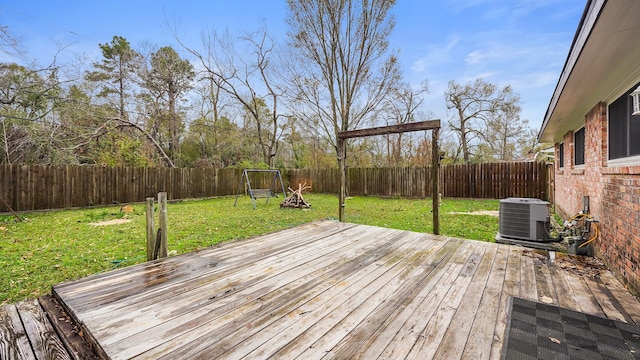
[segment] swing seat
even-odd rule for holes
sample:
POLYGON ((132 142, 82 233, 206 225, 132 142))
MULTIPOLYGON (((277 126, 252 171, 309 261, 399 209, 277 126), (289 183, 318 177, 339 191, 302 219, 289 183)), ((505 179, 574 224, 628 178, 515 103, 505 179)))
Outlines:
POLYGON ((277 193, 276 195, 271 189, 251 189, 249 192, 250 196, 255 199, 260 198, 268 198, 277 197, 277 193))
POLYGON ((243 185, 247 186, 244 193, 249 195, 252 201, 254 209, 256 209, 256 199, 261 198, 267 198, 266 202, 268 203, 269 199, 274 197, 278 198, 278 192, 281 190, 284 197, 286 197, 286 193, 280 172, 279 170, 268 170, 244 169, 241 176, 234 204, 234 208, 237 204, 238 198, 241 194, 243 189, 243 185), (269 188, 252 188, 249 173, 268 173, 272 174, 271 187, 269 188))

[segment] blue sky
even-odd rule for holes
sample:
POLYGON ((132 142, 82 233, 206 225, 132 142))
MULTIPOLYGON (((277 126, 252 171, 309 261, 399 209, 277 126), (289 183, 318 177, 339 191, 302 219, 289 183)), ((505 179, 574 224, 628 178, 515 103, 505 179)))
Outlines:
MULTIPOLYGON (((587 0, 399 0, 394 10, 396 26, 390 41, 391 48, 400 50, 400 62, 406 80, 416 86, 426 79, 431 86, 426 99, 425 109, 433 112, 436 118, 447 120, 444 92, 450 79, 463 83, 481 77, 490 82, 512 86, 522 99, 522 116, 536 128, 540 126, 587 0)), ((180 50, 166 23, 175 24, 187 43, 197 48, 200 43, 200 32, 209 28, 221 31, 227 29, 235 33, 257 30, 264 21, 274 37, 286 42, 286 0, 238 0, 178 1, 158 0, 108 1, 0 0, 0 23, 19 39, 30 57, 43 64, 50 62, 59 44, 67 45, 65 52, 70 59, 78 53, 94 60, 99 58, 98 44, 110 42, 114 35, 124 36, 136 49, 145 42, 161 46, 170 45, 180 50)), ((2 53, 0 61, 10 60, 2 53)))

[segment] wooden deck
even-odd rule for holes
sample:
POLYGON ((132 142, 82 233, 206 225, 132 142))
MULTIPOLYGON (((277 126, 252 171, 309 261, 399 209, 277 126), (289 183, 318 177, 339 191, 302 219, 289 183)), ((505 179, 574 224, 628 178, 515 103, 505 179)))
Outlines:
POLYGON ((100 355, 114 359, 262 359, 266 358, 413 359, 495 359, 500 357, 507 320, 509 296, 554 303, 574 310, 640 324, 640 304, 610 273, 564 256, 550 260, 547 253, 518 247, 329 221, 321 221, 242 241, 230 242, 218 247, 113 271, 54 286, 53 293, 99 347, 100 355))

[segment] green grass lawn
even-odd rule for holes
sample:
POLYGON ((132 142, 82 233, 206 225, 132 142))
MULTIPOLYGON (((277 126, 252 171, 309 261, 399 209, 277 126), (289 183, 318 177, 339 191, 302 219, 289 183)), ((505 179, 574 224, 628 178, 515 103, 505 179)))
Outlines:
MULTIPOLYGON (((28 220, 19 223, 10 215, 0 215, 0 305, 49 293, 51 285, 119 267, 132 265, 146 260, 145 204, 137 204, 131 214, 120 213, 120 206, 101 208, 23 214, 28 220), (132 220, 123 224, 94 227, 92 223, 119 218, 132 220)), ((214 199, 185 201, 168 204, 168 217, 169 251, 184 253, 208 247, 220 242, 254 236, 321 219, 336 219, 338 204, 336 195, 308 194, 304 197, 313 205, 310 210, 280 209, 278 205, 281 199, 271 199, 268 204, 261 198, 255 211, 248 197, 241 198, 234 208, 234 197, 214 199)), ((385 199, 370 197, 355 197, 347 200, 345 221, 349 222, 422 232, 432 232, 431 199, 385 199)), ((492 242, 498 230, 498 217, 457 214, 451 212, 470 212, 482 210, 498 210, 499 200, 444 199, 440 211, 440 232, 445 235, 492 242)))

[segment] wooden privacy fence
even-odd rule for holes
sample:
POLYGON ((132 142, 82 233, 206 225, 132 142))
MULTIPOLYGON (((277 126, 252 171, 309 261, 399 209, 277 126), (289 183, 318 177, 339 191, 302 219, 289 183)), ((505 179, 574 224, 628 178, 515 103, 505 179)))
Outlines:
MULTIPOLYGON (((440 167, 440 191, 443 197, 482 198, 502 199, 508 197, 530 197, 549 200, 548 173, 550 169, 545 163, 523 162, 513 162, 511 163, 494 163, 447 165, 440 167)), ((348 170, 347 185, 349 195, 415 197, 431 197, 431 173, 429 167, 408 167, 406 168, 354 168, 348 170)), ((290 183, 295 184, 306 181, 312 185, 312 191, 322 193, 337 193, 339 188, 338 169, 322 169, 320 170, 288 170, 286 177, 290 183)))
MULTIPOLYGON (((83 207, 135 202, 144 202, 147 197, 153 197, 159 192, 166 192, 169 200, 235 195, 242 169, 184 168, 119 168, 88 166, 46 166, 0 165, 0 213, 10 212, 7 203, 14 211, 21 211, 83 207)), ((548 199, 548 167, 542 163, 519 162, 441 166, 439 175, 441 184, 440 191, 444 197, 486 198, 525 197, 548 199)), ((414 197, 431 197, 429 167, 406 168, 354 168, 348 170, 347 187, 350 195, 414 197)), ((285 186, 306 182, 312 185, 312 192, 337 194, 339 187, 338 169, 321 169, 317 170, 282 170, 285 186)), ((269 187, 272 180, 269 174, 255 174, 252 178, 252 187, 269 187)))
MULTIPOLYGON (((144 202, 147 197, 152 197, 161 192, 167 192, 168 200, 191 198, 200 198, 233 194, 237 189, 237 183, 242 169, 197 169, 175 168, 139 168, 80 166, 42 166, 2 165, 0 169, 0 195, 17 211, 82 207, 134 202, 144 202)), ((7 212, 6 204, 0 199, 0 212, 7 212)))

